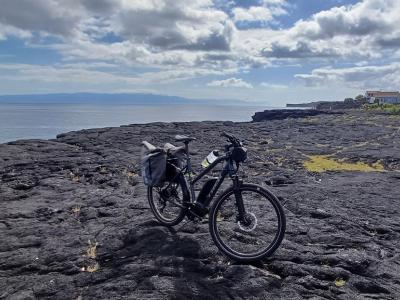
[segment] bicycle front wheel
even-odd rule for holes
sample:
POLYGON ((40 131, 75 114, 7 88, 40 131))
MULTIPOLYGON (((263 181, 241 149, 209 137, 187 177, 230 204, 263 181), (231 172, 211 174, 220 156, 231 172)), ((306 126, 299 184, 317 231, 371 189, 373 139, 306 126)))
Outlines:
POLYGON ((209 217, 210 233, 215 243, 220 250, 229 257, 237 261, 244 262, 256 261, 272 255, 281 243, 285 232, 286 222, 283 209, 277 197, 267 190, 260 186, 251 184, 243 184, 239 189, 246 213, 246 222, 241 222, 239 216, 235 194, 233 188, 226 190, 214 203, 210 211, 209 217))

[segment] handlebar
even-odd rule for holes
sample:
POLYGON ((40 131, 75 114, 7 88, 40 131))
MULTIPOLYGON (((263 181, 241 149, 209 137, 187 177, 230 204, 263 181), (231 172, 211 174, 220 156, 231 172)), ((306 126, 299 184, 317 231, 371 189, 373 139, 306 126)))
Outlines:
POLYGON ((233 135, 231 134, 226 133, 228 132, 223 131, 221 134, 222 137, 226 137, 231 144, 235 147, 240 147, 241 145, 241 144, 240 140, 233 135))

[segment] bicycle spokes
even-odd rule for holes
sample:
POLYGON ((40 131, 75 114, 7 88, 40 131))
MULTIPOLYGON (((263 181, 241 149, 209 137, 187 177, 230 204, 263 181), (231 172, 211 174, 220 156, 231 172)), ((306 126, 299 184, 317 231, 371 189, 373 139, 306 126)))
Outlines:
POLYGON ((229 248, 238 253, 247 254, 257 253, 263 250, 271 244, 275 238, 278 231, 279 219, 272 204, 256 192, 246 191, 241 193, 241 196, 245 210, 245 215, 240 218, 236 202, 235 195, 233 194, 225 198, 223 202, 219 206, 216 226, 221 241, 226 244, 229 248))
POLYGON ((164 188, 160 188, 156 190, 156 196, 158 199, 156 207, 157 211, 166 219, 173 219, 176 215, 181 210, 182 200, 182 194, 180 190, 178 185, 173 183, 164 188))

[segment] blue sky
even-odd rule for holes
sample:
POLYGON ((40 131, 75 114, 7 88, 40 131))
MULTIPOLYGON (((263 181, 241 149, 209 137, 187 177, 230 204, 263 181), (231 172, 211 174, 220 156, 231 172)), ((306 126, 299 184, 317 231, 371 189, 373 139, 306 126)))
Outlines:
POLYGON ((303 0, 295 1, 273 0, 231 1, 213 0, 149 0, 145 1, 125 0, 3 0, 0 13, 0 95, 9 94, 97 92, 103 93, 140 92, 182 96, 192 98, 211 98, 216 100, 233 99, 262 102, 270 105, 320 100, 339 100, 362 93, 367 89, 381 89, 400 90, 400 27, 398 23, 400 12, 400 0, 303 0))

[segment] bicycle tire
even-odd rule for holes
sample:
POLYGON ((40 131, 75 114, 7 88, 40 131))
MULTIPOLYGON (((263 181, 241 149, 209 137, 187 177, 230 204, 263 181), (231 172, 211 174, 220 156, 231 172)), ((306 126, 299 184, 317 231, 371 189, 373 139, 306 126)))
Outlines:
MULTIPOLYGON (((210 233, 214 242, 221 252, 233 260, 240 262, 254 262, 270 256, 278 249, 284 237, 286 226, 286 218, 282 207, 277 197, 270 191, 258 185, 252 184, 243 184, 239 189, 242 194, 245 191, 253 192, 258 194, 271 204, 276 214, 278 223, 276 233, 271 243, 263 249, 254 253, 242 253, 227 245, 221 237, 221 234, 218 229, 218 223, 223 221, 218 221, 218 212, 221 212, 221 206, 224 202, 230 200, 230 196, 234 195, 234 189, 231 187, 224 191, 213 204, 210 210, 209 219, 209 223, 210 233)), ((232 231, 236 230, 235 235, 243 234, 240 228, 238 229, 233 227, 232 231)), ((256 227, 257 225, 257 219, 254 215, 256 227)), ((259 212, 256 212, 260 215, 263 215, 259 212)), ((237 212, 236 205, 235 208, 237 212)), ((238 221, 238 226, 240 226, 238 221)))

